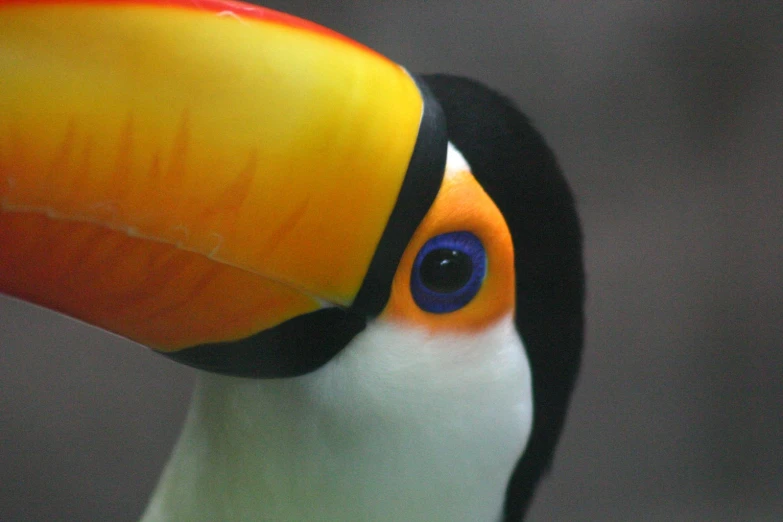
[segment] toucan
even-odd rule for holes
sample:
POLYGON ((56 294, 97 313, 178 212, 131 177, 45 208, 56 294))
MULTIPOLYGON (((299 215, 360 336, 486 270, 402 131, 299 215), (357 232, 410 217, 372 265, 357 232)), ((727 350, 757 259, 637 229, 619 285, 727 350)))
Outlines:
POLYGON ((583 345, 584 279, 580 225, 573 196, 550 147, 510 100, 473 80, 447 75, 417 75, 362 45, 311 22, 263 8, 225 0, 1 0, 0 9, 0 291, 126 337, 176 361, 199 369, 198 382, 182 432, 142 519, 146 521, 418 521, 515 522, 523 518, 537 484, 550 466, 577 374, 583 345))

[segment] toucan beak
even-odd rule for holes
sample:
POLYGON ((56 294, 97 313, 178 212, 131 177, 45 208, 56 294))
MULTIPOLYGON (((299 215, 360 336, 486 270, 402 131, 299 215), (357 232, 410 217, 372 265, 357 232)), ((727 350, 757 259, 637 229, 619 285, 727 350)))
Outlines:
POLYGON ((325 306, 349 307, 356 297, 398 197, 416 142, 423 109, 422 94, 404 69, 373 52, 319 26, 264 9, 225 1, 9 1, 0 6, 0 292, 51 308, 165 352, 246 337, 325 306))

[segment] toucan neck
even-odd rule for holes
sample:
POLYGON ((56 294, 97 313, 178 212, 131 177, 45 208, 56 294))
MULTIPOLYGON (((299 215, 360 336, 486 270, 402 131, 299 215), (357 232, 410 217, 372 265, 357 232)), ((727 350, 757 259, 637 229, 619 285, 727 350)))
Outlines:
POLYGON ((143 518, 143 522, 154 522, 174 520, 226 520, 227 514, 233 514, 231 520, 287 520, 282 500, 288 497, 284 489, 291 480, 297 480, 293 461, 288 468, 285 461, 297 459, 296 445, 304 440, 307 430, 316 427, 308 422, 303 407, 308 401, 308 390, 299 379, 267 381, 228 377, 201 372, 198 378, 189 410, 180 436, 143 518), (262 516, 264 512, 273 516, 262 516))
POLYGON ((481 350, 456 355, 453 338, 440 346, 416 334, 377 324, 361 334, 351 346, 319 370, 298 378, 267 380, 245 379, 201 373, 180 439, 179 439, 142 522, 238 520, 293 521, 307 520, 442 521, 498 521, 508 478, 526 442, 530 419, 529 370, 519 342, 502 347, 501 339, 509 339, 507 326, 498 326, 497 338, 476 341, 481 350), (490 341, 500 348, 487 353, 490 341), (380 338, 391 343, 379 345, 380 338))

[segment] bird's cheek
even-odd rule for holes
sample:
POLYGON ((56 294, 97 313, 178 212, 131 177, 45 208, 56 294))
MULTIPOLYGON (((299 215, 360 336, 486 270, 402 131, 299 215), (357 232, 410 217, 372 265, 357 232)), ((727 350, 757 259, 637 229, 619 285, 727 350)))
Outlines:
POLYGON ((433 331, 482 331, 513 312, 515 303, 514 253, 511 237, 504 218, 494 203, 468 170, 447 171, 441 189, 430 210, 416 231, 401 260, 394 278, 390 298, 383 312, 383 318, 395 322, 402 322, 433 331), (447 312, 435 312, 423 309, 414 298, 411 289, 413 271, 418 269, 416 259, 423 246, 433 237, 454 232, 467 232, 478 238, 485 252, 486 270, 479 290, 469 302, 460 308, 447 312))

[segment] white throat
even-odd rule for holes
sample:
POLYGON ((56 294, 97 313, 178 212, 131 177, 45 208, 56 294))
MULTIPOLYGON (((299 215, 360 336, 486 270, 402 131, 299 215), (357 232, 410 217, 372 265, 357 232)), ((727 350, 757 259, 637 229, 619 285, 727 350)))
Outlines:
POLYGON ((532 424, 533 409, 530 367, 510 316, 482 333, 455 336, 433 335, 401 325, 375 320, 326 366, 301 378, 258 380, 202 374, 182 434, 145 515, 144 521, 356 521, 496 522, 500 518, 508 479, 526 444, 532 424))

